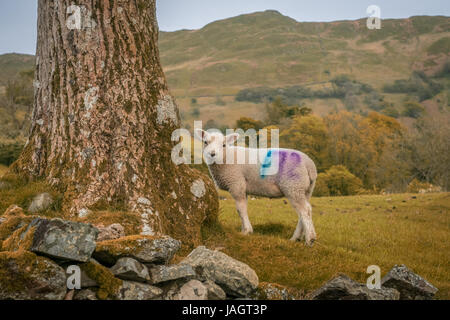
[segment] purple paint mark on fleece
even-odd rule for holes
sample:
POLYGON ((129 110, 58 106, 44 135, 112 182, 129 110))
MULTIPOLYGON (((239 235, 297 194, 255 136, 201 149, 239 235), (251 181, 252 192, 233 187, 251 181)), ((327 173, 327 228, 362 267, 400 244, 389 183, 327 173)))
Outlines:
POLYGON ((295 152, 281 151, 279 153, 279 163, 280 175, 286 175, 289 179, 294 179, 298 178, 298 174, 295 171, 295 170, 301 162, 301 155, 295 152))

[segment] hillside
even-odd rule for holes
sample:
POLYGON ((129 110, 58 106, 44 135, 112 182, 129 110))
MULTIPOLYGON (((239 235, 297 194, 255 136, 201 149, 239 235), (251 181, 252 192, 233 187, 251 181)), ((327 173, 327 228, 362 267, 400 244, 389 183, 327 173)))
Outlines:
MULTIPOLYGON (((327 22, 298 22, 274 10, 243 15, 211 23, 198 30, 184 30, 173 32, 160 32, 160 53, 162 62, 171 87, 176 96, 233 95, 243 88, 261 86, 277 87, 297 84, 326 82, 332 77, 339 74, 347 74, 373 85, 384 83, 388 79, 398 79, 403 78, 416 68, 430 72, 437 69, 449 56, 450 38, 450 17, 436 16, 418 16, 407 19, 397 19, 383 20, 381 30, 367 30, 366 20, 327 22)), ((0 85, 19 72, 33 67, 34 56, 19 54, 0 55, 0 85)))
POLYGON ((275 11, 264 11, 240 16, 212 23, 199 30, 186 30, 168 33, 161 33, 160 42, 161 57, 170 86, 177 96, 193 96, 233 94, 245 87, 267 86, 276 87, 309 83, 322 83, 339 74, 347 74, 378 87, 388 79, 399 79, 409 75, 412 69, 433 70, 441 64, 449 54, 448 47, 450 40, 450 17, 430 17, 424 16, 398 20, 383 20, 382 30, 367 30, 365 19, 354 21, 343 21, 324 23, 298 22, 275 11))
POLYGON ((13 78, 21 71, 25 71, 30 69, 34 67, 35 58, 31 55, 23 54, 12 53, 8 54, 0 55, 0 86, 4 86, 8 81, 13 78))
MULTIPOLYGON (((410 78, 413 70, 421 70, 430 75, 440 69, 449 59, 450 33, 450 17, 436 16, 420 16, 403 19, 382 20, 382 30, 367 30, 366 20, 326 22, 298 22, 273 10, 247 14, 211 23, 198 30, 184 30, 173 32, 160 32, 160 55, 169 85, 179 104, 184 125, 189 128, 194 119, 208 120, 218 126, 231 126, 243 115, 261 120, 265 117, 264 102, 236 101, 235 97, 242 89, 259 87, 282 88, 301 85, 312 90, 326 90, 332 87, 332 80, 341 75, 347 75, 360 84, 371 86, 374 92, 382 93, 384 101, 400 113, 404 101, 410 98, 407 94, 383 93, 383 86, 396 80, 410 78)), ((23 70, 33 67, 33 56, 9 54, 0 56, 0 92, 7 81, 23 70)), ((322 115, 347 107, 343 97, 312 97, 300 100, 317 114, 322 115)), ((449 80, 443 83, 445 89, 441 95, 424 103, 427 112, 434 114, 448 106, 450 94, 448 88, 449 80)), ((367 98, 366 94, 359 97, 359 106, 352 111, 363 112, 369 107, 363 101, 367 98)), ((402 119, 403 123, 410 124, 410 119, 402 119)))

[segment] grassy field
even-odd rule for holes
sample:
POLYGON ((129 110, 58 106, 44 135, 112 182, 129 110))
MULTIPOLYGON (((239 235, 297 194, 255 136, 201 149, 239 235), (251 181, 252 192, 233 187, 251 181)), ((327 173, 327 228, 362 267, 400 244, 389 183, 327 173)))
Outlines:
POLYGON ((249 200, 249 215, 254 228, 254 235, 244 236, 240 234, 240 221, 231 198, 227 193, 221 193, 227 200, 221 200, 220 225, 204 231, 205 244, 211 248, 217 248, 254 268, 261 281, 273 282, 310 291, 318 287, 338 273, 344 273, 358 281, 365 283, 368 276, 365 271, 369 265, 379 265, 383 276, 396 264, 404 264, 439 288, 438 299, 450 299, 450 193, 415 195, 411 194, 318 198, 312 199, 314 224, 319 238, 312 249, 301 243, 293 243, 289 241, 297 222, 297 216, 289 204, 282 199, 278 200, 263 199, 249 200))
POLYGON ((7 168, 6 166, 0 164, 0 177, 3 176, 4 173, 6 172, 7 168))
MULTIPOLYGON (((297 222, 297 215, 285 199, 259 199, 249 198, 249 215, 254 228, 254 234, 249 236, 240 235, 240 220, 236 212, 234 202, 228 193, 220 192, 221 197, 219 217, 220 224, 203 229, 204 244, 209 248, 221 250, 229 255, 250 265, 257 273, 261 281, 272 282, 304 290, 309 293, 339 273, 345 273, 356 280, 364 283, 367 278, 366 270, 369 265, 379 265, 384 276, 395 264, 404 264, 439 288, 437 298, 450 300, 450 193, 422 194, 373 195, 361 196, 312 198, 313 218, 319 239, 311 249, 302 243, 293 243, 288 240, 292 235, 297 222)), ((14 203, 25 204, 22 200, 39 191, 39 184, 20 190, 20 195, 16 194, 14 203)), ((4 201, 8 202, 8 193, 4 193, 0 199, 0 206, 5 209, 4 201)), ((7 171, 5 166, 0 165, 0 177, 7 171)), ((189 253, 184 248, 176 260, 189 253)))

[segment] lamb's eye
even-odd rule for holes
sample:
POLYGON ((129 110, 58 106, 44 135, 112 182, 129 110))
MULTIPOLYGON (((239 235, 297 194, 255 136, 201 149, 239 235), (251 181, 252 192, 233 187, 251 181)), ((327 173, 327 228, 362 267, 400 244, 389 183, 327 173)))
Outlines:
POLYGON ((204 141, 204 145, 207 146, 208 145, 207 141, 204 141))
POLYGON ((223 144, 223 148, 227 147, 226 146, 226 144, 223 144))

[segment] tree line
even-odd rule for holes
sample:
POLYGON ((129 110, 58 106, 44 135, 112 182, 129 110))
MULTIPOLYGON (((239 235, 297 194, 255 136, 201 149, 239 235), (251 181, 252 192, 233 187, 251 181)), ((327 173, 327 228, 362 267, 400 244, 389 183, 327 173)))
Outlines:
POLYGON ((411 182, 438 185, 444 190, 449 190, 450 154, 450 129, 449 116, 436 119, 421 116, 412 129, 408 129, 399 123, 396 119, 371 110, 366 116, 344 110, 321 117, 312 114, 308 107, 293 107, 283 103, 281 99, 276 99, 272 103, 268 103, 266 107, 267 116, 266 121, 259 121, 249 118, 242 118, 237 121, 236 127, 246 130, 252 128, 256 130, 276 128, 280 129, 280 146, 300 150, 309 155, 316 163, 319 173, 316 195, 346 195, 362 193, 397 192, 406 192, 411 182))

